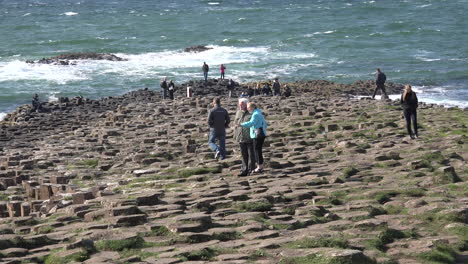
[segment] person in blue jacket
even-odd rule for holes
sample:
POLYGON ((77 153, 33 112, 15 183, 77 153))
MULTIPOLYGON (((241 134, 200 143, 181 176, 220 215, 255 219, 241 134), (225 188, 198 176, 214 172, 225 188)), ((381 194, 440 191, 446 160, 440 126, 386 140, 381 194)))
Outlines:
POLYGON ((263 163, 264 163, 262 150, 266 135, 267 124, 261 110, 257 108, 257 105, 253 102, 248 102, 247 109, 252 115, 250 120, 246 122, 240 124, 240 126, 245 127, 250 127, 250 136, 253 140, 254 150, 257 166, 257 168, 252 172, 259 173, 263 172, 263 163))

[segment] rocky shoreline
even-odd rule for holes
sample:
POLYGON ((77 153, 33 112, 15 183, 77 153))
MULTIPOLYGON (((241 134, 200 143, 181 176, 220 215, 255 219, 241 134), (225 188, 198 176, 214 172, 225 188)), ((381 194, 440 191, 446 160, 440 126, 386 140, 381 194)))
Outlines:
MULTIPOLYGON (((75 98, 45 104, 46 113, 30 112, 30 106, 20 106, 0 123, 0 263, 13 263, 262 263, 426 263, 443 258, 444 263, 466 263, 468 213, 467 110, 421 104, 418 114, 421 138, 413 141, 407 136, 398 102, 351 98, 357 95, 369 95, 374 87, 369 80, 347 85, 318 80, 289 83, 293 91, 293 97, 253 97, 266 114, 270 129, 265 149, 266 173, 237 178, 240 167, 239 150, 229 129, 227 139, 228 159, 216 162, 207 146, 208 130, 206 118, 212 96, 225 96, 227 83, 213 79, 207 82, 193 81, 177 86, 176 101, 161 100, 160 92, 143 89, 119 96, 97 99, 75 98), (186 85, 193 86, 196 97, 184 98, 186 85)), ((237 99, 223 97, 222 102, 231 115, 235 114, 237 99)), ((388 93, 400 93, 402 85, 388 84, 388 93)), ((253 84, 240 84, 235 89, 235 94, 253 84)))

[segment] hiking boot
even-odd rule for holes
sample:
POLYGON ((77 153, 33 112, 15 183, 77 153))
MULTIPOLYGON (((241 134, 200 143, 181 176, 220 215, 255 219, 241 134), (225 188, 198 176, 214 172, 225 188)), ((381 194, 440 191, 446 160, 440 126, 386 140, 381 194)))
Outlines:
POLYGON ((249 175, 248 171, 244 171, 242 172, 236 176, 243 177, 248 176, 249 175))
POLYGON ((220 151, 216 151, 214 158, 216 159, 220 158, 220 151))

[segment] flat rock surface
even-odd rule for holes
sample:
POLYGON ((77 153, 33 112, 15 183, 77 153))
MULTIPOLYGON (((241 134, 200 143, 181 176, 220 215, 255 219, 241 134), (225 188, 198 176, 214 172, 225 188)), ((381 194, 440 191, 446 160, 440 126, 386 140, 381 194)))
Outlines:
MULTIPOLYGON (((467 110, 423 104, 418 107, 419 138, 414 140, 408 137, 399 102, 357 99, 351 96, 368 94, 373 88, 371 81, 362 81, 347 85, 318 80, 289 83, 294 95, 290 97, 253 96, 250 100, 256 102, 264 113, 268 124, 268 135, 264 147, 265 171, 238 178, 241 167, 239 144, 233 140, 233 124, 227 130, 227 159, 218 162, 207 146, 208 130, 206 120, 213 96, 222 96, 222 104, 234 119, 238 98, 227 98, 227 81, 211 79, 207 82, 191 81, 177 86, 176 101, 161 100, 159 92, 148 90, 132 91, 124 95, 99 99, 73 98, 44 104, 44 112, 32 112, 30 106, 21 106, 0 124, 0 260, 8 263, 70 261, 89 263, 207 263, 292 263, 305 260, 323 263, 428 263, 443 250, 461 264, 467 253, 457 253, 462 241, 466 243, 468 207, 467 129, 468 119, 467 110), (194 88, 195 98, 183 97, 187 85, 194 88)), ((236 84, 233 93, 238 94, 254 84, 236 84)), ((388 84, 389 93, 400 93, 401 85, 388 84)))

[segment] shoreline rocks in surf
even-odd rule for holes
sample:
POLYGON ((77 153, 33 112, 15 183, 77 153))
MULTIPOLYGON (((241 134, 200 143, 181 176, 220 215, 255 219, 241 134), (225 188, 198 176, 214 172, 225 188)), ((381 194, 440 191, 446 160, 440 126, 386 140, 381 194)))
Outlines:
POLYGON ((184 49, 185 52, 192 52, 196 53, 206 51, 212 49, 214 49, 206 46, 201 45, 197 45, 195 46, 191 46, 184 49))
POLYGON ((107 53, 67 53, 69 54, 64 54, 48 58, 43 58, 37 61, 27 60, 26 63, 34 64, 35 63, 43 64, 66 65, 76 65, 76 62, 72 62, 70 61, 83 60, 97 60, 120 61, 125 61, 127 60, 113 54, 107 53))

